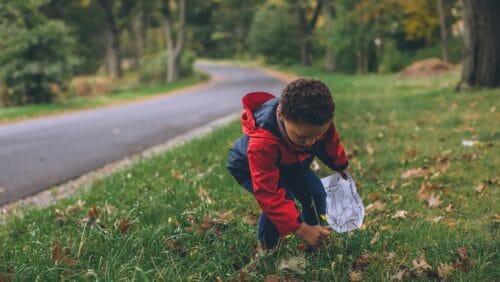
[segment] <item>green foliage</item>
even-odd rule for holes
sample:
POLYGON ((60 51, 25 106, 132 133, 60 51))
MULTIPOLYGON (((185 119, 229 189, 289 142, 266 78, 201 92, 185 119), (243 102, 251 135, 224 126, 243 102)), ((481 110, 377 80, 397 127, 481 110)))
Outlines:
MULTIPOLYGON (((149 84, 155 84, 164 83, 166 75, 167 67, 167 61, 168 55, 167 51, 163 51, 157 53, 146 56, 143 60, 138 71, 139 75, 139 80, 144 83, 149 84)), ((194 61, 196 60, 196 55, 193 51, 186 50, 181 53, 178 59, 179 67, 179 77, 188 77, 192 75, 194 71, 193 70, 194 61)))
POLYGON ((285 3, 281 4, 267 3, 260 7, 255 15, 247 41, 252 54, 264 55, 266 59, 269 63, 276 64, 287 65, 298 62, 299 58, 299 53, 296 17, 293 16, 291 5, 285 3))
POLYGON ((39 13, 38 9, 42 1, 29 1, 3 4, 5 8, 4 14, 0 20, 0 36, 2 40, 0 47, 0 79, 5 88, 1 94, 3 103, 9 105, 13 104, 18 105, 32 103, 40 103, 51 102, 57 90, 65 86, 72 74, 77 61, 73 54, 74 41, 69 35, 68 30, 62 22, 48 19, 39 13))

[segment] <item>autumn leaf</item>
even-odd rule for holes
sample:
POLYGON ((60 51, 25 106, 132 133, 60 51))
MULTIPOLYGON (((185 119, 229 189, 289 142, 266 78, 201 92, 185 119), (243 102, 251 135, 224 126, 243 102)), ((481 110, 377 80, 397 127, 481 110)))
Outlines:
POLYGON ((353 265, 354 269, 355 269, 359 270, 368 267, 372 259, 371 255, 364 253, 366 254, 361 254, 356 260, 353 265))
POLYGON ((390 218, 395 219, 400 218, 405 219, 408 213, 407 211, 403 210, 398 210, 400 211, 396 211, 396 213, 390 218))
POLYGON ((441 264, 438 268, 438 276, 442 279, 444 279, 448 277, 450 273, 454 271, 455 269, 454 267, 448 264, 441 264))
POLYGON ((56 240, 56 241, 53 242, 51 257, 52 263, 55 264, 56 264, 64 257, 62 251, 62 247, 60 242, 56 240))
POLYGON ((430 194, 439 189, 442 186, 436 183, 430 183, 426 182, 422 184, 417 194, 417 198, 421 200, 426 200, 429 198, 430 194))
POLYGON ((475 187, 474 188, 475 191, 479 194, 483 192, 483 191, 486 187, 484 183, 481 183, 475 187))
POLYGON ((354 282, 358 282, 363 280, 363 277, 362 272, 356 271, 349 271, 348 275, 349 277, 349 281, 354 282))
POLYGON ((283 271, 290 272, 295 274, 304 275, 305 273, 306 261, 304 256, 302 255, 296 257, 292 257, 282 260, 279 264, 278 270, 283 271))
POLYGON ((434 208, 438 207, 441 203, 441 201, 439 199, 440 196, 433 193, 426 199, 428 202, 428 207, 430 208, 434 208))
POLYGON ((98 211, 95 205, 92 205, 89 209, 87 213, 88 216, 90 220, 95 220, 98 216, 98 211))
POLYGON ((129 231, 132 225, 133 224, 129 222, 127 218, 124 218, 120 219, 117 225, 117 229, 121 232, 119 233, 125 234, 129 231))
POLYGON ((75 213, 79 211, 84 208, 85 202, 80 200, 79 200, 73 205, 69 205, 65 210, 66 214, 68 214, 70 215, 75 213))
POLYGON ((468 254, 467 249, 464 247, 459 247, 461 248, 457 249, 458 260, 455 262, 453 266, 457 269, 462 270, 460 271, 466 272, 470 269, 471 265, 468 254))
POLYGON ((425 257, 423 254, 419 259, 415 259, 412 261, 413 267, 414 265, 413 269, 411 269, 412 274, 413 274, 418 277, 422 277, 432 271, 432 267, 426 262, 425 257))
POLYGON ((408 170, 402 174, 401 173, 401 178, 404 179, 410 178, 419 177, 425 176, 430 173, 430 172, 429 168, 425 167, 418 167, 420 168, 416 168, 408 170))
POLYGON ((367 151, 369 155, 373 155, 375 151, 375 149, 371 143, 368 143, 366 146, 366 151, 367 151))
POLYGON ((410 274, 408 269, 402 269, 400 270, 392 276, 390 280, 392 281, 394 280, 398 281, 402 281, 405 278, 409 276, 409 274, 410 274))
POLYGON ((454 207, 453 203, 449 203, 447 207, 446 206, 445 211, 449 213, 450 211, 451 213, 454 207))
POLYGON ((386 204, 380 201, 375 201, 375 202, 370 204, 365 207, 365 212, 379 211, 383 209, 385 205, 386 204))

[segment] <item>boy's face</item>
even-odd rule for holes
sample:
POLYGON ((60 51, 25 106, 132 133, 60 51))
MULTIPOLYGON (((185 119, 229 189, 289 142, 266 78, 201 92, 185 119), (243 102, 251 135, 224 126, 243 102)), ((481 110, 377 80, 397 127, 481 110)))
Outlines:
POLYGON ((315 144, 318 138, 324 134, 327 131, 331 124, 331 122, 328 122, 322 125, 314 125, 303 123, 290 121, 285 118, 279 112, 278 116, 283 123, 288 136, 291 142, 296 145, 304 147, 309 147, 315 144))

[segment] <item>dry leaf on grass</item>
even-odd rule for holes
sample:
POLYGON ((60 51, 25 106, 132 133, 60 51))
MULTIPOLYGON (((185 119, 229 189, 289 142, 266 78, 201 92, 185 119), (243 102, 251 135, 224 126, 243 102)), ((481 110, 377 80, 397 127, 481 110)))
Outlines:
POLYGON ((475 187, 474 188, 475 191, 479 194, 483 192, 483 190, 487 187, 483 184, 485 183, 481 183, 475 187))
POLYGON ((384 209, 385 203, 384 203, 380 201, 375 201, 375 202, 370 204, 365 207, 365 212, 380 211, 384 209))
POLYGON ((459 247, 461 248, 457 249, 458 259, 453 265, 456 269, 458 269, 464 272, 466 272, 470 269, 471 265, 471 262, 470 262, 467 250, 465 247, 459 247))
POLYGON ((78 261, 70 257, 70 254, 68 250, 64 251, 62 246, 60 242, 56 240, 55 240, 52 247, 51 254, 51 260, 53 264, 58 265, 63 265, 67 267, 72 267, 76 265, 78 261))
POLYGON ((433 193, 426 199, 428 203, 428 207, 430 208, 434 208, 438 207, 441 203, 440 199, 440 196, 433 193))
POLYGON ((447 207, 445 209, 446 213, 447 211, 448 213, 453 211, 454 205, 451 203, 449 203, 447 207))
POLYGON ((390 280, 393 281, 391 280, 401 281, 405 278, 409 276, 409 274, 410 274, 408 269, 402 269, 400 270, 392 276, 390 280))
POLYGON ((369 254, 364 253, 366 254, 361 254, 356 260, 353 265, 354 269, 359 270, 365 269, 366 268, 370 265, 372 258, 373 257, 369 254))
POLYGON ((124 234, 128 233, 131 227, 132 227, 132 223, 126 218, 121 218, 118 223, 117 225, 117 229, 121 232, 120 233, 124 234))
POLYGON ((400 211, 396 211, 396 213, 390 218, 395 219, 399 218, 406 219, 406 217, 408 213, 407 211, 403 210, 398 210, 400 211))
POLYGON ((413 266, 414 266, 412 270, 411 269, 412 274, 416 275, 418 277, 422 277, 431 271, 432 271, 432 267, 426 262, 425 257, 423 254, 419 259, 414 259, 412 262, 413 266))
POLYGON ((352 282, 357 282, 362 281, 363 277, 362 273, 358 271, 349 271, 348 275, 349 277, 349 281, 352 282))
POLYGON ((284 271, 301 275, 305 274, 306 261, 304 256, 300 254, 300 256, 288 258, 281 261, 278 268, 280 271, 284 271))
POLYGON ((87 213, 87 214, 89 218, 89 219, 93 221, 93 220, 97 219, 99 213, 98 210, 95 205, 92 205, 89 209, 87 213))
POLYGON ((430 172, 429 168, 425 167, 418 167, 420 168, 416 168, 408 170, 402 174, 401 173, 401 178, 404 179, 418 177, 420 177, 428 175, 430 172))
POLYGON ((448 264, 441 264, 438 268, 438 276, 442 279, 448 278, 446 277, 452 272, 456 269, 454 267, 448 264))

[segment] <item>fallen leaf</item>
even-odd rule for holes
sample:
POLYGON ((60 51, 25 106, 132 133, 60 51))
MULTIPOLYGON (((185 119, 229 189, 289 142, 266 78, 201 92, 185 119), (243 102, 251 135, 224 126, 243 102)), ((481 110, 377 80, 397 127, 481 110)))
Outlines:
POLYGON ((117 229, 123 234, 127 234, 130 229, 132 225, 133 224, 129 222, 127 218, 123 218, 118 221, 117 229))
POLYGON ((361 254, 356 260, 353 265, 354 269, 363 269, 369 266, 370 263, 372 258, 370 255, 371 254, 361 254))
POLYGON ((89 209, 87 213, 87 214, 89 218, 89 219, 94 220, 98 217, 98 211, 95 205, 92 205, 89 209))
POLYGON ((79 211, 84 208, 85 203, 84 201, 78 200, 75 204, 71 205, 68 206, 65 210, 66 213, 69 214, 73 214, 79 211))
POLYGON ((305 272, 306 262, 305 258, 302 254, 300 256, 288 258, 281 261, 278 268, 281 271, 287 271, 293 273, 300 274, 298 275, 303 275, 307 272, 305 272))
POLYGON ((418 167, 420 168, 416 168, 408 170, 402 174, 401 173, 401 178, 404 179, 410 178, 419 177, 425 176, 430 173, 430 172, 429 168, 425 167, 418 167))
POLYGON ((380 201, 375 201, 375 202, 370 204, 365 207, 365 212, 379 211, 383 209, 385 205, 386 204, 380 201))
POLYGON ((408 213, 407 211, 403 210, 398 210, 400 211, 396 211, 396 213, 390 218, 395 219, 400 218, 405 219, 408 213))
POLYGON ((258 221, 258 219, 259 215, 256 213, 252 213, 243 217, 243 222, 250 225, 257 225, 258 221))
POLYGON ((373 155, 375 151, 375 149, 372 144, 368 143, 366 146, 366 151, 367 151, 369 155, 373 155))
POLYGON ((481 183, 475 187, 474 188, 475 191, 480 194, 481 193, 482 193, 486 186, 482 183, 481 183))
POLYGON ((65 213, 60 210, 56 208, 55 211, 55 213, 57 221, 61 223, 64 222, 65 218, 65 213))
POLYGON ((421 200, 427 200, 431 193, 432 193, 438 189, 442 186, 436 183, 430 183, 426 182, 422 184, 417 194, 417 198, 421 200))
POLYGON ((348 275, 349 277, 349 281, 353 282, 357 282, 362 281, 363 277, 362 273, 357 271, 349 271, 348 275))
POLYGON ((380 238, 380 233, 377 232, 370 242, 371 245, 375 244, 380 238))
POLYGON ((179 180, 183 180, 185 177, 185 175, 178 171, 174 170, 172 170, 171 173, 172 176, 179 180))
POLYGON ((407 269, 403 269, 399 271, 391 277, 391 281, 394 280, 401 281, 405 278, 409 276, 409 270, 407 269))
POLYGON ((281 276, 277 275, 267 275, 264 280, 266 282, 281 282, 281 276))
POLYGON ((428 207, 430 208, 434 208, 438 207, 441 203, 441 201, 439 199, 440 196, 433 193, 427 198, 428 203, 428 207))
POLYGON ((446 277, 452 272, 456 269, 454 267, 448 264, 441 264, 438 268, 438 276, 442 279, 448 278, 446 277))
POLYGON ((452 212, 454 206, 453 203, 449 203, 447 207, 445 209, 446 212, 452 212))
POLYGON ((426 262, 425 257, 423 254, 419 259, 415 259, 412 261, 414 268, 411 270, 412 274, 416 275, 418 277, 423 277, 425 274, 426 276, 428 272, 432 271, 432 267, 426 262))
POLYGON ((60 242, 56 240, 53 243, 51 255, 51 259, 52 263, 56 264, 64 257, 62 251, 62 246, 60 242))
POLYGON ((387 260, 391 260, 395 258, 396 257, 396 253, 395 252, 391 252, 387 254, 386 258, 387 260))
POLYGON ((467 249, 465 247, 461 247, 457 249, 457 254, 459 258, 458 259, 453 265, 455 268, 460 270, 464 272, 467 272, 469 269, 471 265, 470 261, 469 260, 467 249))

